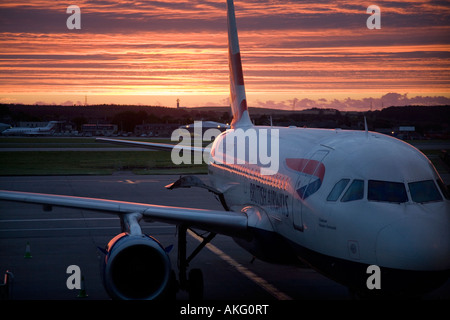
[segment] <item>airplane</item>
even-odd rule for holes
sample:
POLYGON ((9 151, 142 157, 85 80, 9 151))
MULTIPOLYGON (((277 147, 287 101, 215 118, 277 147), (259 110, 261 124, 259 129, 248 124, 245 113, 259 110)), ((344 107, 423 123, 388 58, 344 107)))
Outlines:
POLYGON ((102 142, 113 142, 163 150, 180 150, 205 153, 209 156, 207 183, 195 176, 184 176, 166 187, 172 190, 191 187, 204 188, 212 192, 223 206, 223 210, 208 210, 68 196, 10 191, 0 191, 0 200, 40 204, 46 211, 55 206, 77 208, 119 215, 121 223, 121 233, 114 237, 103 250, 102 271, 103 285, 112 299, 153 299, 171 297, 179 289, 187 291, 192 299, 203 298, 203 278, 200 269, 188 270, 190 262, 217 233, 229 236, 256 258, 273 263, 290 264, 304 263, 331 279, 348 287, 350 291, 361 297, 414 297, 421 296, 441 286, 450 277, 450 194, 436 170, 426 156, 412 146, 395 138, 366 130, 362 131, 351 130, 260 126, 252 125, 247 106, 233 0, 227 0, 227 11, 231 106, 233 117, 231 128, 217 136, 211 146, 206 148, 99 138, 102 142), (166 248, 153 237, 143 234, 140 227, 140 220, 149 222, 156 221, 178 225, 178 278, 172 268, 166 248), (188 257, 186 247, 187 229, 203 230, 201 243, 188 257), (244 135, 244 144, 232 143, 238 134, 244 135), (265 143, 270 141, 270 148, 261 153, 265 143), (273 156, 273 164, 266 160, 268 155, 273 156), (255 137, 258 143, 246 143, 255 137), (257 160, 250 151, 256 151, 257 160))
POLYGON ((2 132, 2 135, 8 136, 15 135, 29 136, 48 135, 52 135, 55 131, 58 123, 62 123, 58 121, 51 121, 44 127, 35 127, 31 128, 29 127, 15 127, 7 129, 6 130, 2 132))

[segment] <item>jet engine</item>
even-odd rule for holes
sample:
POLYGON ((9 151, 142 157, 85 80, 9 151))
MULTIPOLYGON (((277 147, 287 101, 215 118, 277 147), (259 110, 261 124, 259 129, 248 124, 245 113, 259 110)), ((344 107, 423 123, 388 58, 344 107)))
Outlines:
POLYGON ((160 243, 152 237, 145 235, 131 235, 125 232, 118 235, 111 240, 106 247, 104 260, 102 258, 102 269, 103 283, 106 290, 110 297, 114 299, 155 299, 163 297, 171 290, 171 265, 169 257, 160 243))

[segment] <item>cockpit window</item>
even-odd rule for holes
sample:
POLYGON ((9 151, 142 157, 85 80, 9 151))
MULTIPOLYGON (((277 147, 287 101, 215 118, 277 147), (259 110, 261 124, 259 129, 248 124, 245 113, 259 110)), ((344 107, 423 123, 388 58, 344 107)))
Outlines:
POLYGON ((400 203, 407 202, 408 198, 405 187, 404 183, 392 182, 385 181, 369 180, 368 183, 368 200, 373 201, 400 203))
POLYGON ((345 193, 341 200, 341 202, 346 202, 363 199, 364 195, 364 181, 362 180, 354 180, 351 184, 350 186, 345 193))
POLYGON ((414 202, 423 203, 437 201, 441 201, 443 200, 433 180, 427 180, 423 181, 408 183, 412 199, 414 202))
POLYGON ((351 179, 341 179, 341 180, 337 182, 331 191, 327 198, 327 201, 337 201, 340 196, 345 188, 348 184, 350 180, 351 179))

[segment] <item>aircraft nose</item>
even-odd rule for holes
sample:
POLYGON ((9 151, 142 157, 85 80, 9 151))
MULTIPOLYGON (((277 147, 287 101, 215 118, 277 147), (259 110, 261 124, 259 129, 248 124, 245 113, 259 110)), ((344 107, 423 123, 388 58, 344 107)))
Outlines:
POLYGON ((391 268, 407 270, 426 271, 437 271, 450 270, 450 220, 447 213, 444 219, 431 221, 425 218, 416 218, 408 217, 385 227, 378 233, 376 249, 377 259, 379 265, 391 268))

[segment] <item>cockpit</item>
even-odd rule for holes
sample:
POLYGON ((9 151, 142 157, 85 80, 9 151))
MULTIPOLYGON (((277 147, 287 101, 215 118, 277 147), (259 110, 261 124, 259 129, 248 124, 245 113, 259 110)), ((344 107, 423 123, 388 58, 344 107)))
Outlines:
POLYGON ((375 180, 367 180, 343 178, 336 183, 330 192, 327 197, 327 201, 334 202, 338 201, 343 202, 348 202, 360 200, 366 199, 370 201, 393 203, 399 204, 409 202, 418 203, 422 204, 441 201, 445 199, 450 200, 450 192, 441 179, 433 180, 426 180, 410 182, 406 183, 402 182, 375 180), (365 191, 367 188, 367 195, 365 191))

